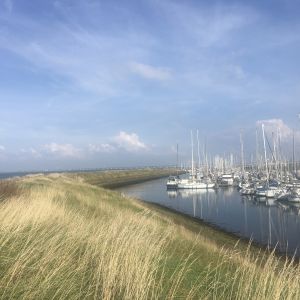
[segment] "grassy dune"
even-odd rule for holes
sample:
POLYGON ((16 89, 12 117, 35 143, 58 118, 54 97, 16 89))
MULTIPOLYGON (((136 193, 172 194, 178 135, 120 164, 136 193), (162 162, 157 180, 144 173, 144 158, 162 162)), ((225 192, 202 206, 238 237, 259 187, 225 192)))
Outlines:
MULTIPOLYGON (((114 191, 109 191, 86 182, 82 176, 54 175, 26 177, 18 181, 18 188, 12 183, 11 193, 5 193, 0 204, 0 299, 206 299, 300 299, 300 268, 291 261, 280 260, 271 253, 261 253, 241 243, 236 245, 234 239, 205 226, 200 225, 182 216, 126 198, 114 191)), ((0 186, 0 195, 4 194, 0 186)))
MULTIPOLYGON (((132 184, 153 179, 161 178, 165 176, 174 175, 178 172, 173 168, 160 169, 156 169, 146 168, 148 169, 124 170, 107 171, 91 172, 73 173, 66 174, 73 178, 80 177, 86 182, 91 184, 107 188, 114 188, 119 187, 125 185, 132 184)), ((179 171, 179 175, 184 172, 179 171)))

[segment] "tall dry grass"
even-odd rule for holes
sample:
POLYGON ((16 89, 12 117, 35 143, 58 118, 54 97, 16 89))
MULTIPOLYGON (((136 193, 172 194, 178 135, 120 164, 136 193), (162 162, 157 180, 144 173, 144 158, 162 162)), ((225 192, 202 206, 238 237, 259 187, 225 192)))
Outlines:
POLYGON ((300 299, 300 271, 298 266, 289 260, 281 261, 273 253, 256 255, 250 247, 243 252, 238 247, 231 249, 220 249, 213 241, 212 237, 197 235, 180 226, 168 221, 161 215, 118 195, 63 176, 28 178, 22 181, 23 192, 0 204, 0 299, 7 299, 238 299, 300 299))
MULTIPOLYGON (((26 194, 15 197, 1 204, 0 209, 0 298, 5 299, 42 299, 46 298, 57 299, 119 299, 159 299, 164 292, 164 288, 161 284, 164 273, 162 267, 166 248, 172 230, 161 231, 159 223, 147 216, 147 211, 135 213, 128 209, 117 210, 107 201, 110 197, 103 199, 99 198, 94 212, 89 211, 89 205, 96 204, 94 199, 86 199, 82 207, 72 207, 69 200, 75 197, 56 184, 47 186, 48 178, 42 185, 41 181, 26 194)), ((169 293, 176 294, 175 287, 171 286, 169 293)), ((79 200, 83 194, 78 193, 79 200)))
POLYGON ((18 195, 20 191, 19 187, 14 180, 0 180, 0 202, 10 198, 11 197, 18 195))
POLYGON ((201 291, 201 298, 214 299, 296 299, 300 299, 300 269, 299 265, 295 263, 293 259, 288 259, 282 260, 275 256, 274 252, 271 253, 267 252, 263 253, 259 256, 254 256, 249 247, 246 252, 241 252, 233 250, 220 251, 217 264, 213 266, 213 263, 209 264, 203 274, 204 275, 199 283, 201 291))

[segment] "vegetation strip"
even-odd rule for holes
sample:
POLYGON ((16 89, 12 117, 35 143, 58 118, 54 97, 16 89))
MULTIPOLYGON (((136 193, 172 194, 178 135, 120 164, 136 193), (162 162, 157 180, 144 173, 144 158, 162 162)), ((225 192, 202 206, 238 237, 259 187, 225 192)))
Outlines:
POLYGON ((17 180, 21 193, 13 194, 0 204, 0 299, 34 299, 38 298, 49 299, 113 299, 117 298, 134 299, 197 299, 201 298, 226 299, 300 299, 300 268, 289 260, 281 261, 272 253, 253 251, 251 246, 219 240, 217 232, 173 213, 151 208, 136 200, 127 198, 116 192, 86 183, 85 178, 75 175, 52 174, 47 176, 30 176, 17 180), (191 230, 190 226, 199 229, 191 230))
POLYGON ((67 174, 70 176, 83 178, 87 182, 93 185, 99 186, 112 189, 127 185, 139 183, 151 180, 157 179, 171 175, 178 174, 182 174, 186 172, 180 171, 175 170, 177 169, 171 168, 156 169, 146 168, 148 169, 126 170, 106 171, 92 172, 74 173, 67 174))

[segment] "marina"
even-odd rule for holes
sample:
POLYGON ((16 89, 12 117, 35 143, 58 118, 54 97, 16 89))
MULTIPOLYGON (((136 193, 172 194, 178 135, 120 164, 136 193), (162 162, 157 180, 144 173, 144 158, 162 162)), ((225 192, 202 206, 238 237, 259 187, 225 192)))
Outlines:
POLYGON ((272 140, 265 130, 265 126, 262 122, 261 127, 256 129, 256 159, 250 163, 245 161, 244 145, 242 131, 240 135, 240 156, 234 158, 232 154, 228 157, 216 157, 208 162, 206 149, 201 158, 198 130, 197 131, 197 164, 194 160, 194 151, 193 134, 191 130, 191 163, 185 176, 180 177, 173 177, 172 185, 170 185, 171 177, 167 180, 167 184, 162 181, 157 181, 141 186, 130 187, 125 191, 132 196, 148 201, 155 202, 180 212, 205 221, 223 230, 253 241, 284 254, 300 256, 299 248, 300 244, 299 234, 300 214, 300 182, 295 159, 295 143, 293 134, 292 153, 292 159, 282 150, 280 128, 278 128, 277 133, 272 132, 272 140), (259 145, 258 130, 261 130, 261 145, 259 145), (149 184, 153 186, 148 190, 149 184))
POLYGON ((225 187, 220 187, 213 189, 166 189, 167 178, 164 178, 119 188, 118 191, 128 196, 140 199, 144 201, 155 203, 179 212, 204 221, 224 231, 232 233, 239 237, 248 239, 267 247, 274 248, 279 252, 290 256, 295 255, 300 258, 300 252, 297 250, 300 246, 299 231, 300 233, 300 204, 292 202, 263 197, 241 195, 237 186, 225 187))
POLYGON ((157 1, 153 0, 133 1, 71 1, 65 0, 33 1, 0 0, 1 49, 0 173, 0 299, 111 299, 149 300, 164 299, 300 300, 300 55, 300 1, 157 1))

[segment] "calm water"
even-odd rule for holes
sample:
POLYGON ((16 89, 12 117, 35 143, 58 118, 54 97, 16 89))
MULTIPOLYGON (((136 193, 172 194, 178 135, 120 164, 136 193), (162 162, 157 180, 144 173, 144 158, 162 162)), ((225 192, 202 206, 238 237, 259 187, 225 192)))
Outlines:
POLYGON ((147 182, 124 187, 117 189, 121 192, 132 197, 138 198, 148 202, 154 202, 213 224, 225 230, 247 238, 251 238, 255 241, 261 244, 273 247, 277 245, 277 249, 290 255, 296 254, 299 258, 300 254, 300 204, 289 204, 272 200, 261 199, 259 201, 253 197, 245 196, 241 196, 236 188, 223 188, 208 190, 190 190, 166 191, 166 184, 167 178, 147 182))
POLYGON ((13 173, 0 173, 0 180, 3 179, 11 178, 20 176, 24 176, 28 174, 32 174, 31 173, 19 172, 15 172, 13 173))

